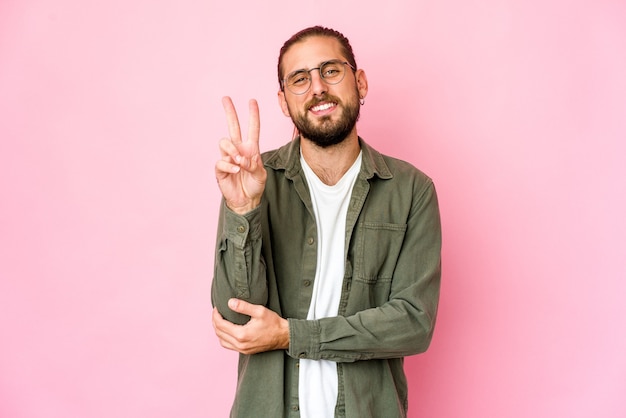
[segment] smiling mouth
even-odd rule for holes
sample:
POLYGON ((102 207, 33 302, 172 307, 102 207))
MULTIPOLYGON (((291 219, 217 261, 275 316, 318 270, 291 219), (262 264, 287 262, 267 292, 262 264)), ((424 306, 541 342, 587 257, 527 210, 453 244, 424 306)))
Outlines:
POLYGON ((320 112, 328 110, 336 106, 337 106, 337 104, 333 102, 326 102, 311 107, 310 110, 314 112, 320 112))

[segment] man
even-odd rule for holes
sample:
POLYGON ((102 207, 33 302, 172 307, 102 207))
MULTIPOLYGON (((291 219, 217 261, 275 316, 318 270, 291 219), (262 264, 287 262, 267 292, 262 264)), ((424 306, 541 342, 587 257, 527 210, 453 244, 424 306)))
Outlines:
POLYGON ((215 165, 216 176, 223 195, 217 238, 214 279, 212 285, 213 325, 222 346, 240 353, 237 391, 230 417, 309 417, 393 418, 407 416, 407 386, 402 357, 426 351, 434 329, 439 294, 441 233, 437 199, 432 181, 410 164, 378 153, 357 136, 356 122, 369 86, 364 71, 358 68, 349 42, 340 32, 316 26, 295 34, 281 49, 278 68, 280 106, 284 114, 292 119, 299 136, 279 149, 259 155, 259 109, 254 99, 249 104, 250 119, 247 141, 243 140, 234 106, 228 97, 223 100, 230 136, 220 141, 221 158, 215 165))

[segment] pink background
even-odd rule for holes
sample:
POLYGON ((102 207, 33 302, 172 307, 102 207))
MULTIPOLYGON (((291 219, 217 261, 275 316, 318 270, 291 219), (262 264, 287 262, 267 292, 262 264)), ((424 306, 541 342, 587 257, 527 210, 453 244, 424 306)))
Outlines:
POLYGON ((218 198, 213 171, 218 139, 227 133, 220 97, 231 94, 245 120, 250 96, 259 99, 262 121, 261 149, 275 148, 290 139, 291 125, 277 107, 275 66, 279 47, 295 31, 316 23, 335 27, 351 38, 359 64, 368 73, 370 88, 358 132, 380 151, 409 160, 429 174, 438 185, 444 229, 444 272, 439 322, 430 351, 406 361, 410 384, 410 418, 626 417, 626 163, 626 5, 622 0, 410 1, 358 2, 322 1, 293 4, 284 1, 108 0, 1 0, 0 13, 0 416, 14 418, 51 417, 226 417, 234 391, 236 355, 219 348, 210 324, 209 294, 218 198))

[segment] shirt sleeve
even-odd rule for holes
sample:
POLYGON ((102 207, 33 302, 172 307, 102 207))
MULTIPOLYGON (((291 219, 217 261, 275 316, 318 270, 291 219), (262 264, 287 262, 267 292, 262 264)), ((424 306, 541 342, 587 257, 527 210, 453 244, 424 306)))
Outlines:
POLYGON ((352 315, 332 317, 315 320, 289 319, 290 339, 289 355, 295 358, 324 359, 339 362, 402 357, 426 351, 432 338, 438 305, 441 273, 441 228, 438 204, 434 185, 430 181, 426 188, 416 195, 407 223, 407 231, 393 276, 389 300, 380 306, 360 311, 352 315))
POLYGON ((217 240, 215 248, 215 264, 211 292, 212 303, 224 318, 236 324, 243 324, 249 321, 249 316, 237 313, 228 308, 227 303, 230 298, 238 298, 257 305, 267 305, 268 293, 265 264, 261 254, 262 239, 261 226, 261 209, 258 207, 244 215, 239 215, 228 208, 222 200, 218 225, 217 240))

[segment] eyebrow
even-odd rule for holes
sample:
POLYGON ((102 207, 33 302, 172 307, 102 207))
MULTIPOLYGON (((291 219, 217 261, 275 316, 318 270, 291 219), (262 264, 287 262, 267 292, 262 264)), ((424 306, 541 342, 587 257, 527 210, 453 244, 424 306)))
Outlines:
POLYGON ((330 59, 319 62, 317 65, 308 69, 305 68, 301 68, 287 73, 286 76, 287 77, 294 74, 301 72, 309 72, 313 69, 315 69, 320 68, 323 64, 331 62, 339 62, 344 63, 342 62, 347 62, 347 60, 343 60, 339 58, 333 58, 335 59, 330 59))

